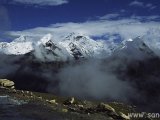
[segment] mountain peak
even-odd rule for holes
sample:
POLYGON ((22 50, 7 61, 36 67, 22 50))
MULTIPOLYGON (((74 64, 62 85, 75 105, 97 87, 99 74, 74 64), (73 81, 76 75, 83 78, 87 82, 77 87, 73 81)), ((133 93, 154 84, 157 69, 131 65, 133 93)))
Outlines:
POLYGON ((26 40, 26 36, 22 35, 19 35, 21 36, 12 41, 17 42, 26 42, 27 38, 26 40))
POLYGON ((137 37, 133 39, 130 39, 126 41, 123 42, 121 47, 115 51, 115 54, 119 54, 119 56, 126 56, 127 58, 136 59, 140 60, 146 58, 146 57, 150 57, 154 56, 154 52, 150 48, 144 41, 141 37, 137 37))
POLYGON ((52 41, 52 34, 48 33, 50 34, 46 34, 40 41, 44 46, 47 42, 52 41))
POLYGON ((87 37, 82 34, 73 32, 71 33, 66 37, 65 36, 65 40, 73 40, 71 41, 76 40, 79 38, 87 37))

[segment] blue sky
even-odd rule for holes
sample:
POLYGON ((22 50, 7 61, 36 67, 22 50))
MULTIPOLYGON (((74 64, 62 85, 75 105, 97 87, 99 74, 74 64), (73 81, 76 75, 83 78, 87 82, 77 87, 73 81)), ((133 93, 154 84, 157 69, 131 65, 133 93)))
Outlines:
MULTIPOLYGON (((120 33, 123 31, 115 31, 105 33, 104 31, 106 31, 108 26, 112 26, 116 24, 120 25, 121 28, 123 24, 127 25, 124 27, 133 27, 133 22, 137 25, 140 21, 141 24, 137 29, 140 34, 144 34, 144 29, 149 29, 154 28, 159 25, 160 17, 160 0, 0 0, 0 22, 1 20, 0 27, 1 31, 9 31, 10 34, 15 35, 23 34, 26 35, 33 33, 37 35, 37 36, 43 33, 51 32, 61 34, 56 31, 60 31, 67 34, 66 31, 71 32, 75 31, 95 37, 108 36, 108 34, 112 35, 117 34, 125 38, 134 37, 135 32, 136 30, 130 32, 128 36, 124 35, 126 33, 120 33), (97 32, 92 30, 97 28, 97 32), (92 34, 96 32, 95 36, 92 34), (91 28, 93 29, 88 29, 91 28)), ((108 29, 114 29, 109 27, 108 29)))
POLYGON ((68 0, 67 3, 63 3, 58 5, 50 5, 50 3, 49 2, 44 5, 40 3, 34 4, 34 2, 29 4, 27 2, 23 2, 26 0, 17 0, 22 2, 16 2, 16 0, 5 0, 1 0, 1 4, 8 10, 8 13, 11 24, 11 30, 22 30, 41 26, 41 27, 56 23, 73 22, 81 22, 92 19, 96 19, 97 16, 103 16, 107 14, 118 13, 122 12, 121 13, 122 15, 126 17, 130 17, 132 15, 145 16, 154 15, 158 15, 160 10, 160 1, 158 0, 141 0, 134 2, 136 1, 130 0, 68 0), (132 4, 133 2, 138 3, 136 4, 132 4), (12 3, 9 1, 13 1, 12 3))

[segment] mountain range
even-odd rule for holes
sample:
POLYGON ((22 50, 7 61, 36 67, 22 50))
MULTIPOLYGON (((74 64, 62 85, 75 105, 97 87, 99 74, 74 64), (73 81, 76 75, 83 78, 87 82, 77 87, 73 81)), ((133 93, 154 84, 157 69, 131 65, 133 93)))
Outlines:
POLYGON ((39 40, 31 40, 24 36, 23 35, 9 43, 5 42, 0 42, 0 52, 1 54, 12 55, 24 55, 28 53, 33 53, 33 54, 37 59, 37 60, 45 62, 58 61, 62 61, 77 60, 83 58, 103 58, 113 55, 111 54, 123 53, 128 55, 128 57, 137 58, 141 58, 150 55, 148 54, 153 55, 154 53, 145 43, 140 37, 139 37, 132 39, 127 40, 122 42, 117 45, 116 43, 112 44, 111 43, 100 40, 94 40, 87 36, 82 36, 84 35, 74 33, 70 33, 69 35, 65 37, 60 40, 54 40, 54 38, 52 34, 48 34, 43 37, 39 40))
POLYGON ((0 78, 5 78, 10 79, 14 81, 17 89, 26 90, 45 92, 53 93, 59 95, 71 96, 75 96, 87 99, 115 100, 126 101, 131 104, 137 105, 141 109, 145 111, 159 111, 160 106, 157 104, 160 99, 159 95, 160 89, 159 90, 160 80, 159 82, 160 74, 160 59, 153 49, 152 50, 143 37, 138 37, 131 39, 125 40, 121 42, 117 43, 106 41, 98 40, 94 40, 88 36, 82 35, 78 33, 72 33, 67 36, 59 40, 54 39, 54 35, 48 34, 44 36, 38 40, 30 39, 27 37, 22 35, 11 42, 0 42, 0 52, 1 56, 0 63, 0 78), (150 104, 148 107, 148 102, 150 104))

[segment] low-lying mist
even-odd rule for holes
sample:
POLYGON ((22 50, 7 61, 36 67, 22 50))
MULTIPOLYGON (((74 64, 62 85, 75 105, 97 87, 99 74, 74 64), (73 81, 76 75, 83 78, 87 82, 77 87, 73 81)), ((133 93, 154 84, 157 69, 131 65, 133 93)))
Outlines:
POLYGON ((116 57, 111 57, 104 59, 94 59, 84 60, 73 62, 60 62, 48 63, 33 61, 32 62, 33 58, 26 56, 16 57, 18 56, 11 56, 3 55, 2 59, 0 59, 0 78, 7 78, 15 81, 16 87, 17 89, 34 90, 32 91, 48 92, 64 96, 73 96, 84 99, 100 100, 107 101, 119 101, 139 106, 137 107, 144 111, 159 111, 160 109, 159 103, 160 97, 159 98, 160 87, 159 89, 160 83, 159 79, 160 77, 160 60, 158 57, 141 59, 142 60, 131 59, 116 57))
POLYGON ((81 63, 77 65, 69 66, 62 68, 58 74, 58 77, 60 81, 59 86, 60 92, 66 95, 66 94, 70 96, 77 96, 83 98, 92 97, 90 98, 103 99, 110 99, 127 100, 127 97, 130 96, 130 93, 134 94, 134 87, 133 89, 128 81, 126 81, 120 80, 117 75, 113 73, 114 68, 111 68, 115 65, 111 66, 102 64, 102 61, 98 60, 90 60, 81 63))

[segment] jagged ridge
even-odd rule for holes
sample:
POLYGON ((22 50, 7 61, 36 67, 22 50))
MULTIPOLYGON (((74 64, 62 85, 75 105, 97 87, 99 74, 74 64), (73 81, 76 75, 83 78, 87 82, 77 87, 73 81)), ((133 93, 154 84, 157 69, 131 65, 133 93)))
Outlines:
POLYGON ((1 42, 0 45, 0 53, 6 54, 9 55, 23 55, 28 53, 33 52, 33 53, 37 59, 44 61, 64 61, 76 59, 89 58, 103 58, 107 56, 109 56, 113 53, 119 54, 122 53, 128 54, 128 56, 139 57, 145 56, 152 55, 154 54, 152 50, 146 45, 140 37, 138 37, 134 39, 130 39, 126 41, 121 43, 118 48, 114 48, 113 45, 108 45, 103 41, 96 41, 86 36, 80 34, 72 33, 63 39, 58 41, 53 39, 53 37, 50 33, 46 35, 38 41, 33 41, 29 40, 24 36, 23 35, 9 43, 5 42, 1 42))

